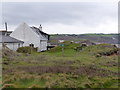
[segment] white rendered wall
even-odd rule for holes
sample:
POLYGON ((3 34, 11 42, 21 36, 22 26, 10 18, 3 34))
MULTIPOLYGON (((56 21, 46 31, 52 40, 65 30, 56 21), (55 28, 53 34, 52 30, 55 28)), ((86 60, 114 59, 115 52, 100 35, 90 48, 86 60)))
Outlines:
POLYGON ((39 51, 43 51, 47 50, 47 40, 41 40, 40 43, 40 47, 39 51))
POLYGON ((23 46, 23 44, 21 43, 4 43, 8 48, 14 51, 16 51, 18 48, 23 46))

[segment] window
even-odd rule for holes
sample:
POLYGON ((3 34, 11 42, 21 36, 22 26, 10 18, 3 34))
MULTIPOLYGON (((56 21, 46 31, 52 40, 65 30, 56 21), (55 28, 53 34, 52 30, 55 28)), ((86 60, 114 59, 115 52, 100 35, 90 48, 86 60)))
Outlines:
POLYGON ((20 42, 18 45, 18 49, 20 46, 20 42))
POLYGON ((29 44, 30 47, 34 47, 34 44, 29 44))

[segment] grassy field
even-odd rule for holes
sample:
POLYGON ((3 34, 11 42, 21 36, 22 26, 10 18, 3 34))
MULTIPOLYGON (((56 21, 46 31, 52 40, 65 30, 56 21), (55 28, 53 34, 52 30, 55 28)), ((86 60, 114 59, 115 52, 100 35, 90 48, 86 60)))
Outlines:
POLYGON ((86 47, 79 51, 74 50, 74 48, 80 46, 79 44, 71 44, 69 42, 65 43, 64 51, 62 54, 61 50, 62 50, 61 46, 56 47, 50 50, 51 51, 42 52, 38 53, 34 52, 31 54, 24 54, 13 52, 12 53, 8 50, 7 52, 9 51, 9 53, 5 54, 3 60, 3 88, 118 88, 118 61, 119 55, 116 55, 117 48, 111 45, 107 44, 102 44, 93 46, 89 47, 91 46, 86 47))
POLYGON ((52 34, 51 36, 50 34, 50 38, 49 42, 55 44, 56 44, 58 40, 71 40, 76 41, 89 40, 93 42, 103 43, 116 44, 117 44, 119 40, 118 41, 120 34, 52 34))

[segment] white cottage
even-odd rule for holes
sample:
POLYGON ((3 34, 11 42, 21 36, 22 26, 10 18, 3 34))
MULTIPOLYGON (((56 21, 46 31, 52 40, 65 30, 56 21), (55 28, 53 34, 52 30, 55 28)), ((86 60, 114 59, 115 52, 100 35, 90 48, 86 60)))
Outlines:
POLYGON ((38 52, 47 50, 47 42, 49 39, 49 35, 43 32, 42 29, 41 24, 39 28, 33 27, 35 26, 31 27, 26 24, 27 23, 23 23, 19 25, 10 35, 12 37, 24 42, 23 46, 30 46, 31 44, 36 48, 38 48, 38 52))

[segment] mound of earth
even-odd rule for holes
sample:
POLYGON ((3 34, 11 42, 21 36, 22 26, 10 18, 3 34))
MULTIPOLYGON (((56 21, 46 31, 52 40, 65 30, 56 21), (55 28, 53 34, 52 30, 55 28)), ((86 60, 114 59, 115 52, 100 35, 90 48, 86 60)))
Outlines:
POLYGON ((1 54, 3 58, 5 57, 14 56, 18 56, 19 54, 18 53, 14 51, 9 49, 10 48, 4 47, 3 46, 1 51, 3 51, 1 53, 3 54, 1 54))

